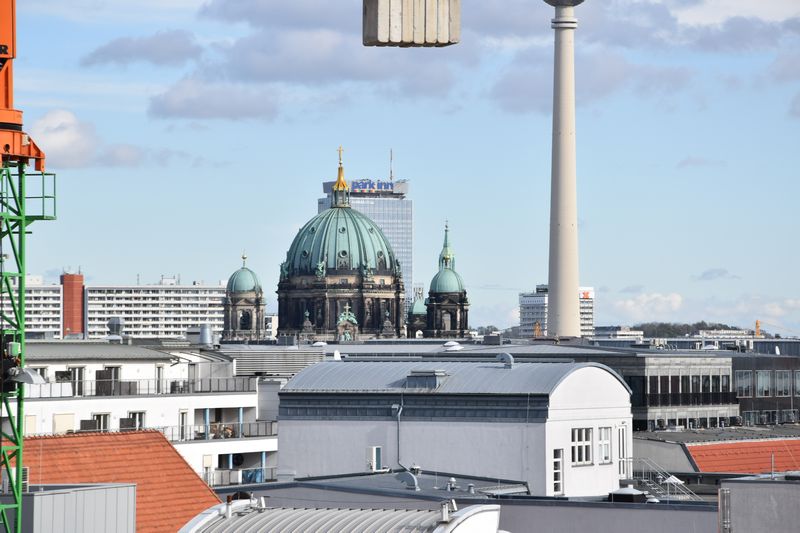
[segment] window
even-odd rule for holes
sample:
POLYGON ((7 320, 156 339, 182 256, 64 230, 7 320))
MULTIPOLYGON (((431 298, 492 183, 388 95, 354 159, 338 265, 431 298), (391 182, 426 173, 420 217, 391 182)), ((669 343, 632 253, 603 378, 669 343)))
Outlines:
POLYGON ((138 430, 144 429, 145 425, 145 411, 140 411, 138 412, 129 412, 128 417, 133 419, 135 423, 135 429, 138 430))
POLYGON ((795 396, 800 396, 800 370, 795 370, 794 375, 794 381, 795 383, 794 388, 794 392, 795 396))
POLYGON ((618 443, 617 447, 618 451, 618 473, 620 478, 627 478, 629 475, 628 468, 629 460, 628 462, 627 451, 626 428, 620 427, 617 432, 618 434, 618 443))
POLYGON ((571 457, 573 466, 582 465, 587 465, 592 464, 592 428, 577 428, 572 430, 572 438, 571 457))
POLYGON ((97 424, 97 431, 109 431, 109 423, 110 415, 106 413, 107 414, 94 414, 93 419, 97 424))
POLYGON ((73 390, 73 394, 76 396, 82 396, 84 393, 84 367, 72 367, 68 369, 70 376, 70 381, 72 382, 73 390))
POLYGON ((612 428, 608 427, 600 427, 598 435, 598 462, 601 464, 608 464, 612 462, 611 447, 611 434, 612 428))
POLYGON ((759 397, 767 397, 771 396, 771 371, 766 370, 764 371, 756 371, 756 395, 759 397))
POLYGON ((47 381, 47 367, 34 367, 30 368, 37 373, 46 381, 47 381))
POLYGON ((752 371, 736 371, 735 375, 737 392, 737 397, 739 398, 752 397, 752 371))
POLYGON ((790 396, 791 392, 790 379, 791 371, 785 370, 777 370, 776 373, 776 378, 775 397, 783 397, 790 396))
POLYGON ((564 495, 563 476, 563 449, 553 449, 553 491, 554 495, 564 495))

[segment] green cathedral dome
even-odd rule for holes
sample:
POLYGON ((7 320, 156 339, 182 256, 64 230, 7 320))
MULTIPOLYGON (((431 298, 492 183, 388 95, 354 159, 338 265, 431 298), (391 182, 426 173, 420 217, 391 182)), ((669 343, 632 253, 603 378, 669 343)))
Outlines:
POLYGON ((427 309, 423 298, 417 298, 414 302, 411 309, 411 315, 418 315, 422 316, 427 315, 427 309))
POLYGON ((434 293, 457 293, 464 292, 464 282, 460 275, 454 270, 446 268, 439 271, 432 279, 430 287, 430 291, 434 293))
POLYGON ((349 200, 349 191, 343 176, 343 170, 340 162, 339 179, 333 188, 334 197, 331 208, 317 215, 304 225, 294 239, 288 252, 286 261, 282 267, 282 278, 299 275, 315 275, 319 277, 327 275, 328 271, 356 271, 361 274, 386 273, 399 274, 399 264, 387 239, 379 227, 369 217, 350 207, 349 200))
POLYGON ((246 255, 242 255, 243 266, 231 275, 227 284, 227 293, 246 292, 256 292, 261 290, 261 286, 257 275, 243 264, 246 259, 246 255))
POLYGON ((348 206, 346 207, 333 207, 317 215, 302 227, 295 238, 287 254, 286 266, 288 276, 317 274, 322 263, 326 270, 359 270, 370 269, 376 272, 394 269, 396 262, 394 253, 387 239, 381 230, 370 218, 348 206))

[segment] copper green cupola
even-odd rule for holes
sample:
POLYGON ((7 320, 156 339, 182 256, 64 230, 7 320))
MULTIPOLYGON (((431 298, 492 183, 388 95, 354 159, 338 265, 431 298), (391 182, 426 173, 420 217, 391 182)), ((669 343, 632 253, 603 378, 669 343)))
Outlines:
POLYGON ((455 254, 450 242, 449 225, 446 223, 443 247, 439 256, 439 270, 431 281, 428 298, 426 302, 427 315, 426 328, 424 332, 425 337, 462 338, 468 333, 468 315, 469 303, 463 280, 455 269, 455 254))
POLYGON ((430 291, 438 293, 459 293, 464 291, 464 284, 462 279, 455 269, 455 255, 450 243, 449 232, 449 224, 446 223, 443 247, 439 257, 439 271, 433 278, 431 282, 430 291))

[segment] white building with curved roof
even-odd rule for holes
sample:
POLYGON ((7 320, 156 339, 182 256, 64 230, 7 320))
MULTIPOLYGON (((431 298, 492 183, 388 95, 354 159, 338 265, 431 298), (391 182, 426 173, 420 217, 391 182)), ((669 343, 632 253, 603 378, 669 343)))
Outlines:
POLYGON ((406 468, 416 465, 426 471, 466 473, 470 475, 527 481, 532 494, 546 496, 600 496, 619 488, 619 479, 628 477, 623 459, 630 456, 632 421, 629 388, 614 370, 597 363, 515 363, 509 355, 505 363, 415 361, 411 362, 361 361, 335 361, 316 364, 298 373, 280 392, 278 479, 285 479, 406 468))

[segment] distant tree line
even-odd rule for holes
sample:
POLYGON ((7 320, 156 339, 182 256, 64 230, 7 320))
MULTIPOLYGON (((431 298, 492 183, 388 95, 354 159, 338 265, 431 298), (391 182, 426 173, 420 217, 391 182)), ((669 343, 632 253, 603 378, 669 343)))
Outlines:
POLYGON ((690 324, 684 323, 650 322, 633 325, 632 329, 644 331, 644 337, 681 337, 697 335, 700 330, 738 330, 738 327, 719 323, 710 323, 703 321, 690 324))

